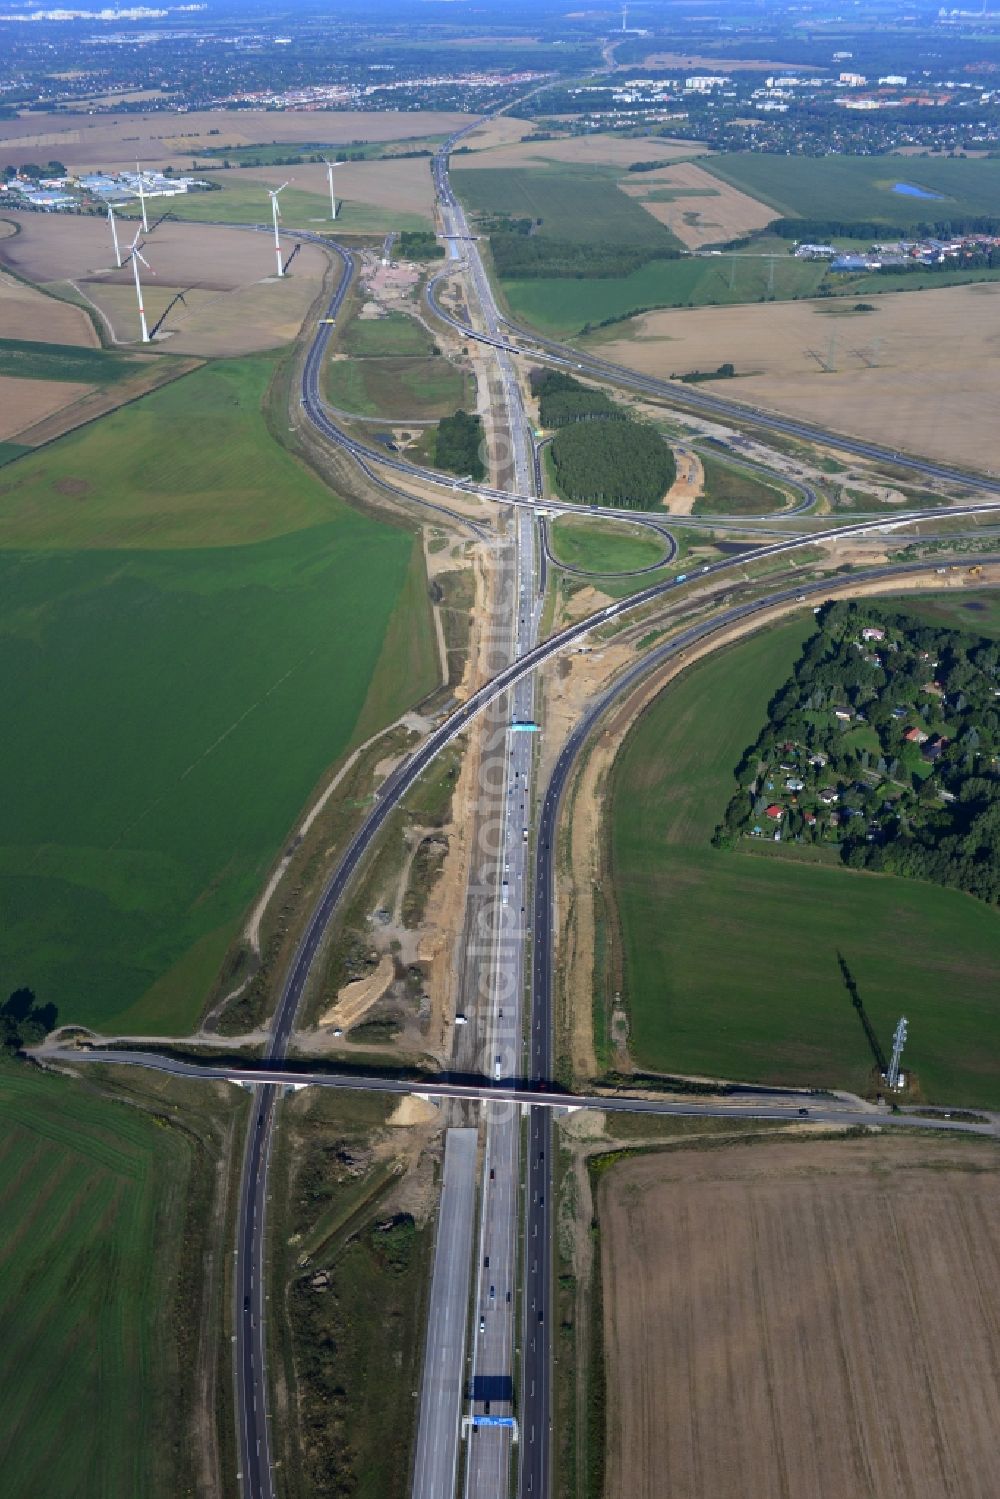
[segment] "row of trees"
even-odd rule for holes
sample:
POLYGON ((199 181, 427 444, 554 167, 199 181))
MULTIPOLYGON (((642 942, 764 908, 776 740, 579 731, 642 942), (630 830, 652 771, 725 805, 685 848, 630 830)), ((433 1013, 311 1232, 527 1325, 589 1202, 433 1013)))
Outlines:
POLYGON ((672 452, 655 429, 647 424, 626 420, 593 420, 575 422, 561 429, 551 445, 559 488, 567 498, 576 502, 648 510, 658 504, 675 479, 675 466, 672 452))
MULTIPOLYGON (((835 237, 856 239, 868 242, 889 240, 940 239, 945 240, 965 234, 1000 234, 1000 216, 974 215, 902 226, 876 221, 844 220, 840 219, 780 218, 771 222, 760 234, 772 234, 784 239, 801 242, 820 241, 835 237)), ((745 238, 740 244, 749 243, 745 238)))
POLYGON ((439 469, 469 477, 478 482, 486 476, 486 468, 481 456, 484 439, 483 423, 479 417, 460 409, 451 416, 443 418, 438 425, 435 444, 435 464, 439 469))
POLYGON ((51 160, 43 165, 31 162, 24 163, 19 166, 8 164, 3 167, 3 176, 6 181, 10 181, 17 175, 35 180, 42 178, 51 178, 67 176, 67 169, 65 164, 57 160, 51 160))

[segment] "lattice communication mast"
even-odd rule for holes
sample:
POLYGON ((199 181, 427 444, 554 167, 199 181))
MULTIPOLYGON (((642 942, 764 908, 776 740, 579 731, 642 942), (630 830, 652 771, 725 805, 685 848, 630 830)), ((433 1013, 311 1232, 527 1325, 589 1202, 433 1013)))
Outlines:
POLYGON ((900 1065, 902 1053, 907 1038, 908 1024, 907 1018, 903 1015, 898 1022, 894 1033, 892 1054, 887 1075, 887 1084, 890 1089, 895 1089, 899 1087, 900 1065))

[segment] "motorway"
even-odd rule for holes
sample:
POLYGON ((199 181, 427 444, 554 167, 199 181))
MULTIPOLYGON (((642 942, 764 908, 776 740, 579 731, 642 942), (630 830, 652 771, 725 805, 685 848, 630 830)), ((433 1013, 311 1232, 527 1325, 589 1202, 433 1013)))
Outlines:
POLYGON ((446 1133, 444 1164, 430 1294, 412 1494, 414 1499, 434 1499, 454 1494, 458 1464, 462 1379, 468 1324, 468 1281, 475 1212, 478 1132, 475 1128, 451 1128, 446 1133))
MULTIPOLYGON (((464 516, 411 495, 385 477, 384 471, 517 506, 513 653, 508 665, 431 733, 420 747, 393 772, 321 892, 290 965, 275 1011, 267 1068, 227 1075, 254 1086, 254 1113, 241 1179, 236 1291, 236 1378, 241 1471, 244 1499, 272 1499, 275 1487, 267 1426, 263 1273, 267 1178, 278 1084, 293 1080, 349 1087, 358 1083, 290 1072, 282 1067, 304 987, 332 917, 352 877, 396 804, 441 749, 502 695, 515 688, 511 717, 532 718, 534 673, 539 665, 594 629, 677 588, 676 579, 661 580, 537 645, 542 550, 534 547, 534 456, 510 357, 515 351, 499 333, 499 319, 478 253, 467 239, 466 258, 484 329, 457 327, 496 349, 499 384, 511 434, 512 489, 447 481, 350 437, 337 427, 321 397, 320 378, 332 325, 320 323, 303 367, 301 405, 318 432, 349 452, 370 479, 407 500, 443 514, 484 538, 494 534, 464 516)), ((486 1184, 481 1222, 477 1311, 490 1331, 475 1335, 474 1373, 513 1377, 514 1342, 515 1274, 516 1185, 519 1179, 520 1132, 518 1104, 533 1105, 529 1118, 523 1253, 520 1492, 534 1497, 548 1493, 549 1327, 543 1320, 551 1277, 549 1108, 554 1107, 626 1107, 655 1112, 705 1112, 705 1106, 601 1099, 579 1100, 510 1085, 518 1070, 524 952, 521 928, 515 922, 510 940, 497 944, 486 1029, 477 1025, 477 1039, 488 1033, 484 1086, 367 1083, 396 1092, 422 1091, 434 1097, 493 1102, 487 1111, 486 1184), (505 1279, 484 1274, 486 1254, 505 1279)), ((539 1084, 551 1076, 550 1006, 551 902, 551 832, 569 761, 557 765, 555 802, 549 787, 538 842, 532 954, 535 1002, 530 1019, 529 1077, 539 1084)), ((527 905, 528 878, 526 826, 533 735, 508 733, 506 790, 511 812, 504 819, 503 859, 508 905, 527 905)), ((730 403, 656 383, 589 359, 585 371, 624 384, 642 383, 675 402, 843 447, 865 456, 899 461, 896 455, 752 412, 730 403)), ((509 1459, 506 1430, 479 1430, 466 1471, 466 1495, 484 1499, 507 1491, 509 1459)), ((778 601, 829 591, 829 582, 791 589, 725 611, 679 635, 669 646, 676 650, 778 601)), ((794 535, 704 567, 697 579, 811 545, 815 538, 794 535)), ((831 528, 826 537, 868 534, 897 527, 921 511, 831 528)), ((443 213, 465 225, 447 182, 447 159, 442 154, 433 162, 443 213)), ((345 269, 326 315, 337 315, 355 269, 350 253, 322 239, 342 260, 345 269)), ((968 484, 968 476, 906 460, 918 473, 968 484)), ((857 581, 926 569, 926 562, 856 574, 857 581)), ((990 506, 955 507, 948 518, 978 514, 990 506)), ((543 508, 573 512, 581 507, 545 501, 543 508)), ((653 665, 659 653, 636 665, 637 674, 653 665)), ((752 1109, 744 1117, 788 1117, 752 1109)), ((580 363, 549 352, 550 363, 580 363)), ((641 525, 642 517, 629 510, 621 517, 641 525)), ((1000 484, 984 481, 978 486, 1000 493, 1000 484)), ((566 750, 583 742, 580 727, 566 750)))
MULTIPOLYGON (((467 955, 463 970, 462 1004, 481 1051, 480 1071, 497 1087, 520 1073, 523 1045, 526 940, 525 915, 528 898, 530 797, 533 778, 534 733, 518 728, 534 721, 535 675, 518 676, 504 703, 504 726, 486 737, 481 814, 499 831, 491 900, 480 890, 477 910, 467 905, 467 955), (500 809, 491 804, 494 786, 500 791, 500 809)), ((509 1491, 512 1429, 508 1426, 472 1424, 478 1417, 514 1417, 521 1128, 519 1110, 505 1099, 486 1108, 480 1216, 473 1300, 474 1319, 468 1405, 469 1425, 464 1488, 465 1499, 495 1499, 509 1491)), ((503 600, 491 639, 494 650, 509 645, 509 659, 516 663, 536 645, 542 605, 541 570, 545 566, 531 509, 521 507, 512 514, 513 565, 509 596, 503 600)), ((497 381, 491 405, 492 445, 517 494, 536 495, 537 460, 512 357, 495 341, 497 381)), ((469 236, 464 212, 449 188, 446 153, 454 140, 431 162, 442 226, 454 245, 464 241, 463 267, 470 314, 494 341, 499 329, 499 315, 477 245, 469 236)))

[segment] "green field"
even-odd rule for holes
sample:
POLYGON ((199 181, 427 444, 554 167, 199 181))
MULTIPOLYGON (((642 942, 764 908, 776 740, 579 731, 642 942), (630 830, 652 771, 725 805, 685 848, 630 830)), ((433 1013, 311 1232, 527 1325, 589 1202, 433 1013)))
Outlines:
MULTIPOLYGON (((219 190, 194 192, 164 201, 172 215, 179 220, 202 223, 227 222, 242 224, 271 223, 271 210, 267 184, 251 179, 237 169, 200 173, 205 180, 218 182, 219 190)), ((399 213, 380 207, 344 199, 339 201, 336 232, 346 234, 383 234, 389 231, 426 229, 430 221, 429 216, 409 212, 399 213)), ((291 183, 281 194, 279 201, 282 223, 289 228, 331 229, 329 195, 305 191, 291 183)), ((131 207, 123 211, 123 217, 138 218, 138 209, 131 207)), ((154 216, 155 199, 146 206, 151 223, 154 216)))
MULTIPOLYGON (((595 327, 606 320, 624 318, 634 311, 659 307, 681 307, 717 304, 724 305, 765 300, 769 290, 769 267, 772 262, 762 257, 739 256, 735 257, 703 257, 650 262, 627 276, 589 279, 545 278, 503 281, 502 290, 513 314, 544 332, 560 336, 579 332, 585 326, 595 327)), ((823 264, 800 261, 786 254, 773 260, 773 294, 776 301, 813 295, 822 280, 826 269, 823 264)), ((608 337, 627 335, 628 328, 609 329, 608 337)))
POLYGON ((670 232, 632 198, 619 189, 615 180, 621 174, 616 168, 581 170, 561 163, 541 168, 455 168, 452 173, 453 189, 472 212, 541 219, 539 232, 546 237, 573 242, 601 241, 630 247, 677 245, 670 232))
POLYGON ((871 1055, 837 963, 842 952, 885 1048, 900 1013, 911 1020, 907 1061, 929 1099, 959 1104, 1000 1106, 1000 919, 996 910, 962 893, 918 882, 796 861, 714 850, 708 842, 733 788, 733 767, 762 724, 769 698, 787 676, 812 623, 801 619, 767 631, 700 664, 658 698, 627 737, 615 769, 610 814, 613 878, 620 915, 632 1049, 638 1067, 774 1083, 863 1088, 870 1073, 871 1055))
POLYGON ((330 361, 326 373, 327 397, 336 408, 365 416, 423 419, 443 416, 474 403, 475 396, 471 378, 442 358, 374 358, 330 361))
POLYGON ((273 361, 251 359, 213 364, 20 462, 0 489, 0 666, 8 689, 0 768, 11 788, 0 852, 0 988, 28 985, 66 1021, 152 1032, 184 1031, 194 1022, 241 917, 313 786, 364 726, 369 733, 434 686, 437 673, 421 552, 411 535, 345 506, 269 437, 259 413, 273 361), (405 610, 406 672, 397 673, 399 609, 405 610))
POLYGON ((430 334, 416 319, 403 313, 391 313, 379 318, 360 318, 355 316, 338 333, 339 347, 345 352, 359 357, 376 356, 413 357, 429 355, 434 345, 430 334))
POLYGON ((755 153, 735 153, 700 159, 703 168, 773 207, 781 216, 840 220, 875 221, 903 226, 946 220, 953 215, 996 215, 1000 196, 1000 160, 838 155, 812 158, 755 153), (906 196, 891 191, 895 183, 904 183, 940 195, 939 199, 906 196))
POLYGON ((765 483, 750 471, 723 461, 702 451, 700 455, 705 475, 704 493, 694 504, 694 514, 765 515, 787 507, 785 494, 765 483))
POLYGON ((0 441, 0 469, 32 450, 25 445, 14 442, 8 442, 0 441))
POLYGON ((169 1499, 188 1490, 189 1435, 179 1397, 174 1305, 193 1149, 187 1135, 71 1080, 46 1076, 24 1064, 0 1063, 0 1201, 5 1229, 0 1255, 0 1376, 4 1413, 0 1439, 3 1491, 11 1499, 42 1499, 48 1495, 159 1496, 169 1499))
POLYGON ((620 525, 586 521, 562 517, 550 525, 549 539, 552 552, 557 560, 589 571, 613 573, 624 572, 654 564, 664 556, 664 544, 650 533, 620 525))
POLYGON ((134 373, 141 367, 128 356, 105 350, 24 340, 0 338, 0 375, 31 379, 56 380, 95 384, 106 384, 134 373))

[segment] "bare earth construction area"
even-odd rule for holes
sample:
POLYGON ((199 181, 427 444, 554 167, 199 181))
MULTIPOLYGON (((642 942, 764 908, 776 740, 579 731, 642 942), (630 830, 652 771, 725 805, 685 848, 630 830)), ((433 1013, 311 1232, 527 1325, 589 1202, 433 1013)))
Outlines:
POLYGON ((690 1499, 803 1499, 986 1499, 996 1493, 996 1443, 1000 1393, 995 1373, 1000 1352, 1000 1159, 992 1143, 847 1139, 647 1155, 613 1166, 599 1187, 608 1409, 607 1495, 652 1499, 668 1494, 690 1499))
POLYGON ((632 322, 633 336, 601 344, 600 354, 632 368, 661 376, 733 363, 737 372, 720 393, 756 406, 821 423, 825 427, 936 459, 988 469, 996 466, 995 402, 992 396, 1000 352, 997 311, 1000 306, 1000 285, 987 284, 887 294, 873 298, 873 312, 847 315, 852 304, 831 299, 653 312, 632 322))

